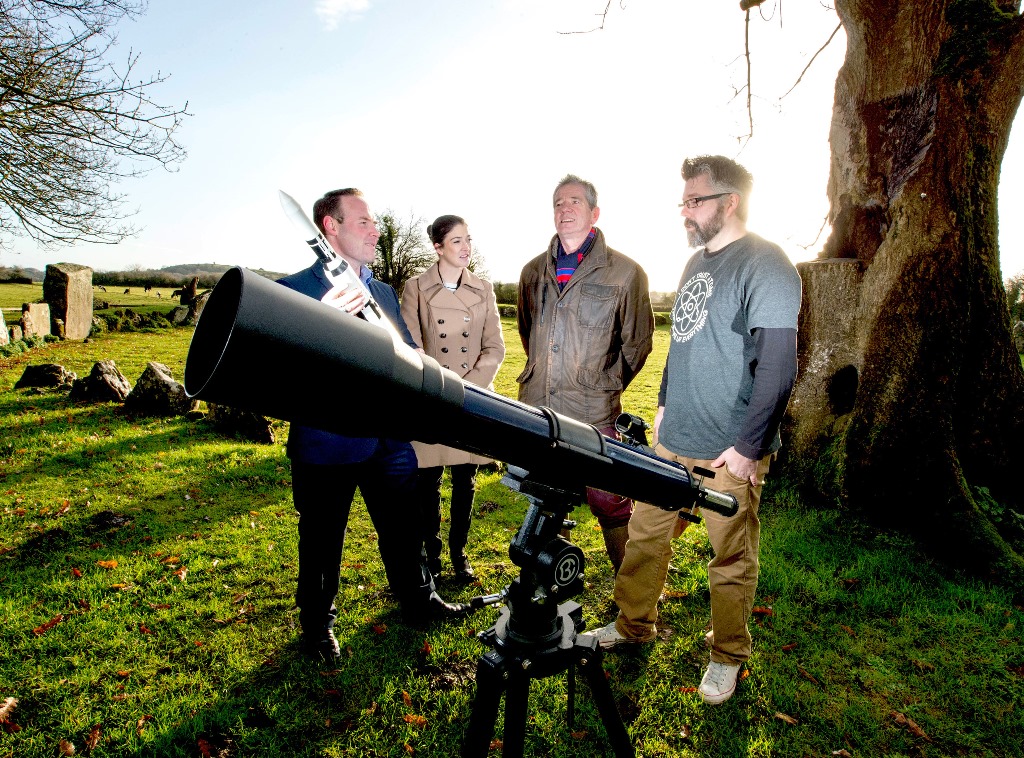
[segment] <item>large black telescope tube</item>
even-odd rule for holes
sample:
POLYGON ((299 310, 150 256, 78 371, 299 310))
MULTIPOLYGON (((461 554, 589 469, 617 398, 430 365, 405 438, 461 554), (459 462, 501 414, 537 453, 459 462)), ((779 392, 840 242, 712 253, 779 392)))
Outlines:
POLYGON ((238 267, 225 272, 206 303, 192 339, 185 368, 185 389, 189 396, 349 436, 385 437, 440 443, 521 466, 535 479, 582 493, 587 485, 672 510, 699 505, 730 516, 737 510, 733 497, 698 488, 684 467, 604 437, 593 427, 545 409, 531 407, 467 383, 429 357, 396 343, 388 331, 238 267))

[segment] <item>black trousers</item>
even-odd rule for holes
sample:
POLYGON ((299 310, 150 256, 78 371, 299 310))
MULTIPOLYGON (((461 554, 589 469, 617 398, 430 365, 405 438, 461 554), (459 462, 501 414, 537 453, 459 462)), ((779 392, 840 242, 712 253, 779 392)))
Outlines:
POLYGON ((303 632, 312 634, 333 626, 336 613, 334 601, 338 591, 345 533, 355 489, 359 487, 378 537, 377 541, 389 584, 406 617, 414 617, 425 612, 429 596, 435 587, 426 566, 417 523, 418 517, 414 498, 417 469, 415 454, 409 443, 382 440, 371 458, 358 463, 339 465, 316 465, 292 461, 293 501, 299 514, 298 531, 299 564, 296 600, 303 632))
MULTIPOLYGON (((464 554, 471 522, 475 492, 477 465, 471 463, 450 466, 452 489, 450 504, 449 547, 453 562, 464 554)), ((419 468, 416 499, 418 504, 423 541, 428 560, 439 560, 443 546, 440 533, 441 527, 441 490, 444 467, 419 468)))

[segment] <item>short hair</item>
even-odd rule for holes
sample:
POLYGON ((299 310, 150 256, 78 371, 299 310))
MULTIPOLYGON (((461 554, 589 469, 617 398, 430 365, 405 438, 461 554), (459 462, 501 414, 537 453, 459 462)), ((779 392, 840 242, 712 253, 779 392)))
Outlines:
POLYGON ((704 155, 685 159, 680 170, 684 180, 694 179, 702 175, 707 176, 715 193, 734 193, 740 196, 736 214, 741 221, 747 221, 749 205, 749 198, 753 184, 753 176, 747 169, 732 159, 719 155, 704 155))
POLYGON ((320 232, 324 234, 323 218, 329 215, 342 222, 344 218, 341 208, 341 198, 347 196, 363 197, 363 193, 359 189, 353 188, 346 188, 327 192, 314 203, 313 210, 314 222, 320 232))
POLYGON ((444 240, 454 226, 461 224, 466 225, 465 219, 455 215, 442 215, 427 226, 427 234, 432 244, 443 245, 444 240))
POLYGON ((598 199, 597 190, 593 184, 573 174, 567 174, 556 186, 552 197, 553 205, 558 192, 561 188, 567 185, 574 184, 582 186, 584 190, 584 196, 588 204, 592 209, 597 207, 598 199))

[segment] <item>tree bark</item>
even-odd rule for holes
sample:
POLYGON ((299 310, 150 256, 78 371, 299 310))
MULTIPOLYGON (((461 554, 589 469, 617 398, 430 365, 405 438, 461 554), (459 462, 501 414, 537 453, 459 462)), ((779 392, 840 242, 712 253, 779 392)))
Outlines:
POLYGON ((820 490, 841 496, 883 523, 921 535, 945 559, 980 571, 1008 576, 1020 587, 1024 566, 1013 529, 997 530, 985 491, 1024 514, 1014 477, 1024 465, 1024 373, 1012 340, 998 257, 996 196, 1001 163, 1024 86, 1024 29, 1019 0, 836 0, 837 11, 848 36, 846 59, 837 79, 831 134, 832 160, 829 187, 833 231, 818 260, 800 266, 806 290, 800 333, 801 367, 789 421, 794 461, 816 461, 804 471, 820 490))

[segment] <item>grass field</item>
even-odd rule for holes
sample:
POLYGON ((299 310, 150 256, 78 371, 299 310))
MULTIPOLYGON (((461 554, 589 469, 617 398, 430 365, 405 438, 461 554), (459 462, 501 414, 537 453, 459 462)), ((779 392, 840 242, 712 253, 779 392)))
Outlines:
MULTIPOLYGON (((371 524, 358 504, 350 521, 336 629, 344 654, 336 668, 316 664, 300 655, 293 597, 296 567, 295 522, 283 444, 287 424, 277 423, 278 444, 259 445, 218 437, 204 421, 128 417, 117 404, 72 404, 64 393, 11 389, 28 363, 56 362, 84 377, 96 360, 112 359, 133 383, 150 359, 164 363, 181 380, 190 331, 182 329, 151 333, 107 334, 86 343, 56 343, 0 361, 0 651, 0 714, 8 697, 19 701, 0 722, 0 757, 97 756, 456 756, 473 706, 475 665, 484 649, 474 637, 497 617, 494 608, 418 633, 402 625, 384 579, 371 524)), ((675 547, 656 643, 604 658, 616 702, 640 756, 1024 756, 1024 613, 1007 590, 947 572, 898 535, 870 531, 829 503, 802 503, 777 475, 766 490, 762 511, 761 580, 752 627, 756 648, 736 697, 718 707, 703 706, 695 690, 708 657, 702 641, 709 617, 705 564, 711 553, 702 528, 690 529, 675 547)), ((559 757, 612 755, 586 685, 578 687, 575 728, 566 728, 566 680, 553 676, 532 683, 525 754, 559 757)), ((458 600, 503 587, 517 575, 506 551, 527 507, 491 473, 482 474, 469 547, 481 586, 460 589, 441 577, 441 593, 458 600)), ((612 580, 597 524, 584 507, 572 537, 588 554, 587 590, 580 598, 588 627, 613 619, 612 580)), ((626 409, 651 419, 669 336, 659 329, 655 354, 626 397, 626 409)), ((511 396, 525 359, 512 322, 504 323, 509 355, 495 386, 511 396)), ((501 755, 501 723, 490 755, 501 755)))

